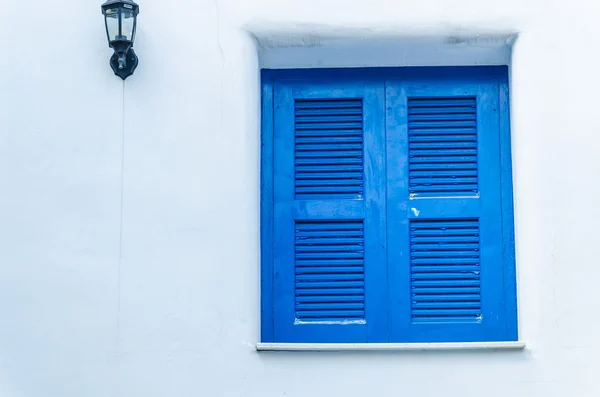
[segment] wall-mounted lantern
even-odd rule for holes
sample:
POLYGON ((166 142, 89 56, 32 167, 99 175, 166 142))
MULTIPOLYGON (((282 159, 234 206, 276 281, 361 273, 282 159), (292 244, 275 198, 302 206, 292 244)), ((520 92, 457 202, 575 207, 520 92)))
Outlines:
POLYGON ((139 12, 139 6, 133 0, 108 0, 102 6, 102 12, 105 18, 105 24, 109 45, 115 51, 110 60, 110 64, 115 74, 124 80, 133 73, 138 64, 138 59, 133 49, 133 45, 135 38, 137 20, 137 16, 139 12))

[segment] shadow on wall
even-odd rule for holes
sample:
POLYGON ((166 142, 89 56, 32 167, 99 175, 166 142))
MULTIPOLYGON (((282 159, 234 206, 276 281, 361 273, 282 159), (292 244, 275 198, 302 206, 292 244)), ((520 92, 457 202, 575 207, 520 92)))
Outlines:
POLYGON ((287 27, 264 27, 269 24, 247 25, 246 30, 254 37, 257 44, 260 63, 260 67, 273 69, 284 68, 357 67, 416 66, 458 66, 481 65, 510 65, 511 48, 517 37, 517 33, 513 31, 497 31, 449 28, 433 29, 391 29, 381 30, 344 28, 312 25, 287 27))

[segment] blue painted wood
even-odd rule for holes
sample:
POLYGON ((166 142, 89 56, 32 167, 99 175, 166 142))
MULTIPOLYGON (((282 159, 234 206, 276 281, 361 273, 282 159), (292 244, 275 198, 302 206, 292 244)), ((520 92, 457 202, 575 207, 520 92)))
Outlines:
POLYGON ((388 81, 388 209, 395 209, 396 213, 387 216, 408 219, 404 222, 389 222, 388 243, 390 247, 402 247, 397 252, 389 251, 390 285, 397 285, 399 289, 391 294, 391 342, 451 342, 511 340, 502 322, 504 295, 503 274, 500 157, 497 82, 443 81, 405 79, 401 81, 388 81), (411 179, 414 165, 423 166, 434 179, 439 169, 444 171, 443 177, 458 180, 457 189, 411 190, 411 179), (429 151, 426 156, 411 149, 410 138, 425 136, 432 138, 426 142, 444 143, 447 153, 429 151), (457 100, 475 105, 477 118, 473 117, 473 111, 465 108, 459 117, 447 111, 447 106, 458 108, 457 100), (466 189, 460 186, 462 175, 452 173, 472 170, 476 167, 475 181, 466 189), (427 109, 427 118, 414 119, 411 106, 416 100, 420 109, 427 109), (469 147, 467 155, 462 147, 456 148, 455 143, 477 142, 476 148, 469 147), (454 294, 469 295, 469 299, 459 301, 453 298, 454 294), (408 158, 400 164, 392 158, 408 158), (457 163, 455 169, 446 166, 457 163), (477 136, 473 141, 474 128, 477 136))
POLYGON ((385 131, 385 90, 383 84, 370 84, 366 86, 364 99, 365 107, 364 128, 365 200, 365 231, 366 235, 365 246, 365 260, 367 327, 367 342, 385 342, 389 340, 388 325, 389 318, 387 298, 387 252, 386 229, 387 225, 386 206, 385 131))
POLYGON ((331 205, 330 200, 298 200, 294 205, 292 209, 292 215, 296 220, 311 219, 315 220, 320 219, 329 219, 352 218, 365 219, 365 206, 363 200, 353 200, 341 199, 336 201, 336 205, 331 205))
POLYGON ((274 211, 273 180, 273 146, 274 142, 273 127, 273 89, 272 80, 265 74, 262 81, 261 120, 261 167, 260 176, 261 184, 260 209, 261 273, 261 342, 274 342, 273 283, 273 216, 274 211))
POLYGON ((365 251, 364 247, 365 239, 364 220, 324 221, 295 221, 295 320, 308 323, 321 322, 361 321, 365 319, 365 274, 364 261, 365 251), (352 294, 338 292, 340 288, 345 288, 352 283, 359 292, 352 294), (323 282, 337 287, 315 288, 323 282), (316 288, 319 292, 313 292, 316 288))
POLYGON ((476 108, 476 97, 459 97, 437 98, 408 98, 408 107, 409 156, 410 160, 409 175, 409 193, 415 197, 460 196, 470 195, 478 193, 476 108))
POLYGON ((458 66, 456 67, 413 67, 397 68, 393 67, 371 68, 339 68, 317 69, 262 69, 262 77, 280 80, 303 81, 307 83, 321 82, 326 83, 333 82, 358 80, 363 81, 370 81, 380 85, 385 79, 425 79, 429 82, 442 81, 461 80, 473 83, 479 81, 488 81, 507 77, 507 66, 458 66))
POLYGON ((410 269, 409 264, 410 252, 408 212, 412 210, 408 206, 409 189, 408 124, 408 112, 406 88, 393 79, 386 81, 386 164, 387 186, 387 232, 388 254, 387 262, 388 268, 388 289, 389 293, 388 304, 390 341, 402 340, 402 336, 409 334, 409 310, 411 299, 410 269))
POLYGON ((295 319, 295 249, 294 245, 295 235, 295 223, 292 215, 294 200, 294 100, 292 87, 276 81, 274 85, 274 224, 273 258, 274 286, 274 337, 276 342, 294 342, 293 334, 295 319))
POLYGON ((294 127, 295 143, 294 158, 295 199, 316 202, 320 199, 358 199, 364 195, 363 160, 363 98, 321 98, 317 91, 318 98, 296 98, 294 127))
POLYGON ((428 342, 517 340, 517 320, 507 67, 455 67, 451 68, 393 68, 306 70, 263 70, 263 140, 273 138, 273 148, 263 142, 261 191, 262 297, 262 341, 285 342, 428 342), (330 225, 338 223, 356 226, 360 220, 364 228, 347 229, 342 235, 330 225), (357 112, 356 99, 363 101, 362 128, 357 112), (362 162, 356 147, 362 140, 364 147, 362 162), (274 104, 274 115, 265 112, 271 99, 274 104), (266 314, 272 306, 273 322, 266 314), (323 99, 335 99, 335 106, 323 99), (357 249, 362 238, 364 250, 357 249), (334 292, 323 295, 324 288, 334 292))
POLYGON ((479 163, 478 169, 479 173, 481 212, 479 219, 480 227, 480 246, 482 298, 482 331, 478 339, 488 341, 499 341, 510 340, 507 336, 503 322, 504 312, 503 304, 505 299, 503 277, 504 270, 502 224, 500 151, 499 110, 499 95, 497 81, 480 85, 477 100, 478 118, 477 122, 479 151, 478 157, 479 163))
POLYGON ((275 194, 274 231, 274 337, 277 342, 378 342, 387 340, 386 329, 387 316, 380 308, 386 307, 385 270, 385 224, 383 158, 379 155, 385 151, 383 119, 383 88, 359 82, 308 84, 298 82, 276 81, 274 89, 275 112, 274 117, 274 190, 275 194))
POLYGON ((411 323, 479 322, 482 314, 480 251, 480 231, 478 219, 427 220, 421 219, 414 219, 409 222, 411 285, 411 323))
POLYGON ((499 118, 501 165, 502 221, 503 248, 504 266, 504 289, 505 327, 507 340, 518 340, 517 286, 516 281, 516 265, 514 219, 514 209, 511 148, 509 90, 508 74, 507 70, 499 79, 499 106, 498 110, 499 118))

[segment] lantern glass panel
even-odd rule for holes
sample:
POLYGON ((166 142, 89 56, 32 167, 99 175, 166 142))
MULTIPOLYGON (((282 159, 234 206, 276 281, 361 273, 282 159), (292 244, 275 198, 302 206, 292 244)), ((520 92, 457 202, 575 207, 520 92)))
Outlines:
POLYGON ((133 10, 125 8, 123 8, 120 13, 121 19, 121 33, 122 39, 132 41, 134 40, 135 30, 135 15, 133 10))
POLYGON ((107 9, 105 12, 106 27, 108 39, 110 41, 118 40, 119 32, 119 8, 113 8, 111 9, 107 9))

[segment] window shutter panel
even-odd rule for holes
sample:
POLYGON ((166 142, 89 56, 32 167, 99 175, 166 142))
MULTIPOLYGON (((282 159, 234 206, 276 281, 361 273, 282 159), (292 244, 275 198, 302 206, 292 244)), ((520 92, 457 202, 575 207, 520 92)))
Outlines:
POLYGON ((387 339, 385 259, 385 165, 381 156, 384 151, 384 87, 360 83, 292 82, 280 81, 274 85, 274 321, 274 341, 279 342, 379 342, 387 339))
POLYGON ((388 163, 388 207, 390 220, 388 229, 390 289, 391 342, 461 342, 510 340, 514 338, 509 328, 504 307, 503 262, 499 112, 499 94, 497 81, 406 81, 387 85, 388 163))

